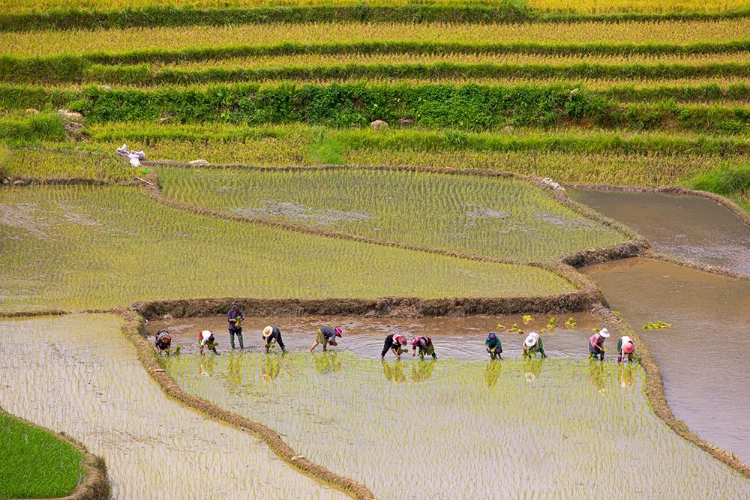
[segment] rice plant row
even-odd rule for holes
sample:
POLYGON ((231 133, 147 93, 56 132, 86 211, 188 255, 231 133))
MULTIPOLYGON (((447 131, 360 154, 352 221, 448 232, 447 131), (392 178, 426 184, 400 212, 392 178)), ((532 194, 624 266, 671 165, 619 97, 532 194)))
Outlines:
POLYGON ((277 220, 333 230, 364 237, 453 252, 458 252, 520 262, 541 262, 558 259, 583 249, 608 247, 628 241, 625 236, 560 204, 529 183, 515 179, 409 171, 349 169, 285 170, 251 169, 218 170, 212 169, 159 168, 159 179, 165 195, 187 204, 238 214, 250 219, 277 220))
POLYGON ((707 22, 693 21, 627 22, 604 25, 593 22, 562 24, 535 23, 513 24, 409 23, 329 23, 250 25, 171 27, 96 30, 44 31, 21 33, 8 32, 0 33, 1 54, 19 57, 70 55, 131 53, 135 51, 170 51, 228 46, 265 46, 283 44, 314 44, 387 42, 489 44, 531 43, 536 44, 671 44, 684 45, 704 43, 723 43, 746 40, 750 27, 750 17, 707 22))
POLYGON ((643 392, 643 370, 567 359, 466 362, 450 359, 423 362, 366 360, 350 353, 327 352, 313 356, 293 353, 285 356, 234 353, 222 357, 185 355, 168 359, 167 369, 184 391, 276 429, 303 455, 365 484, 380 498, 488 498, 500 494, 530 498, 613 497, 622 491, 645 492, 654 497, 745 497, 750 491, 750 481, 675 435, 650 409, 643 392), (624 475, 616 463, 627 463, 629 473, 624 475))
POLYGON ((202 416, 167 398, 143 368, 132 345, 121 333, 122 319, 112 315, 70 315, 63 317, 0 321, 0 337, 3 341, 0 368, 4 373, 13 373, 13 379, 0 386, 0 405, 11 413, 57 432, 63 432, 84 443, 89 450, 105 459, 112 489, 112 498, 236 498, 247 496, 278 499, 299 498, 340 499, 346 496, 294 471, 251 435, 202 416))
POLYGON ((62 309, 77 310, 123 306, 142 300, 234 296, 293 299, 355 298, 360 299, 394 296, 429 298, 469 297, 520 297, 553 296, 576 290, 566 279, 540 268, 469 260, 321 236, 189 214, 156 204, 136 188, 125 187, 41 186, 0 190, 0 224, 3 230, 4 249, 0 261, 2 272, 0 310, 11 311, 62 309))

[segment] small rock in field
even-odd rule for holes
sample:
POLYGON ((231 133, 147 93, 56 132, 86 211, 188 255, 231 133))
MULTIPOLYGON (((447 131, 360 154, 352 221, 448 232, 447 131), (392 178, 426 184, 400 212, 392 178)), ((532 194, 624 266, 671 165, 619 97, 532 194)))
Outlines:
POLYGON ((389 128, 389 124, 383 120, 376 120, 372 122, 371 121, 370 125, 373 129, 378 130, 382 128, 389 128))
POLYGON ((13 184, 14 185, 23 185, 24 183, 24 181, 19 179, 19 180, 14 181, 13 184))
POLYGON ((165 320, 172 320, 173 318, 173 316, 169 314, 165 314, 167 315, 163 315, 162 319, 165 320))
POLYGON ((84 116, 80 113, 73 111, 65 109, 59 109, 57 113, 65 118, 73 120, 82 120, 84 116))
POLYGON ((197 160, 190 161, 188 164, 191 166, 206 166, 211 164, 206 160, 204 159, 195 159, 197 160))
POLYGON ((413 119, 407 118, 400 118, 397 122, 400 126, 407 127, 409 127, 414 126, 415 122, 413 119))
POLYGON ((35 108, 27 108, 25 111, 26 114, 39 114, 39 110, 35 108))

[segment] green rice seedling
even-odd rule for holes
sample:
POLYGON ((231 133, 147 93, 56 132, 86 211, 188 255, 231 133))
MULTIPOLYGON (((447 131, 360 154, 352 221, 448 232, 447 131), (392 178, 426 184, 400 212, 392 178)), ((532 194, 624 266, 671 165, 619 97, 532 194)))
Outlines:
POLYGON ((569 329, 574 328, 578 325, 573 317, 569 317, 564 324, 565 327, 569 329))
POLYGON ((522 318, 523 323, 526 325, 530 323, 533 319, 531 315, 524 315, 522 318))
POLYGON ((643 328, 641 329, 645 330, 664 329, 669 328, 673 325, 670 323, 666 323, 660 320, 661 321, 653 322, 649 322, 641 327, 643 328))
POLYGON ((368 298, 399 296, 428 298, 469 297, 551 296, 576 290, 567 280, 542 268, 470 260, 384 246, 190 214, 155 203, 138 189, 129 187, 39 186, 0 190, 0 211, 5 244, 0 263, 2 270, 2 310, 34 310, 54 308, 78 310, 126 305, 138 300, 232 296, 287 299, 368 298), (239 271, 227 274, 227 268, 239 271))
MULTIPOLYGON (((218 495, 235 498, 246 496, 281 499, 296 498, 344 498, 342 494, 318 483, 280 462, 268 448, 251 435, 203 416, 166 397, 159 386, 151 379, 137 358, 133 345, 121 333, 122 319, 114 315, 85 314, 20 320, 0 320, 0 337, 3 341, 0 368, 3 373, 13 373, 14 383, 0 385, 0 400, 7 411, 57 432, 64 432, 80 441, 93 453, 105 458, 114 498, 153 498, 158 478, 158 494, 171 498, 212 498, 218 495)), ((2 489, 11 477, 15 488, 30 483, 29 479, 5 475, 2 489)), ((4 454, 6 463, 22 458, 4 454)), ((55 459, 51 449, 50 456, 39 459, 55 459)), ((169 357, 177 361, 185 356, 169 357)))
POLYGON ((334 230, 378 240, 524 262, 552 260, 585 248, 605 247, 626 241, 626 237, 557 203, 536 187, 516 179, 408 171, 351 169, 285 170, 261 169, 193 169, 164 167, 159 170, 160 183, 166 196, 190 204, 241 215, 251 219, 281 220, 306 226, 334 230))
POLYGON ((0 453, 5 457, 0 466, 0 473, 4 479, 0 483, 0 498, 52 498, 70 495, 84 474, 81 453, 68 443, 61 440, 50 432, 23 422, 0 410, 0 453))
POLYGON ((444 358, 437 361, 391 361, 367 360, 345 351, 317 356, 293 352, 279 361, 279 372, 272 380, 265 380, 266 357, 256 353, 239 357, 232 369, 229 359, 217 358, 208 377, 198 375, 196 355, 169 359, 167 369, 183 390, 276 429, 301 454, 366 484, 379 499, 404 498, 416 492, 426 492, 424 497, 485 498, 499 494, 529 498, 557 498, 562 490, 572 497, 592 495, 608 497, 623 491, 650 491, 656 496, 687 495, 744 495, 750 486, 750 481, 677 436, 653 414, 643 392, 643 370, 637 366, 624 369, 613 363, 595 364, 567 359, 540 359, 475 362, 444 358), (609 460, 628 462, 634 469, 624 477, 618 467, 598 467, 609 460), (337 370, 318 370, 319 360, 336 364, 337 370), (586 480, 592 468, 598 470, 597 482, 586 480), (482 473, 466 473, 466 463, 482 473), (410 472, 393 475, 393 470, 410 472), (688 472, 692 481, 683 481, 688 472))

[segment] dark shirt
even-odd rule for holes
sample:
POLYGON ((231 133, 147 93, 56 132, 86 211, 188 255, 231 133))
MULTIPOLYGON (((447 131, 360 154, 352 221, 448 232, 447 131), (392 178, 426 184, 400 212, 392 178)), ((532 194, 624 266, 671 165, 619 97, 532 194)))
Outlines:
POLYGON ((336 337, 336 333, 334 328, 328 327, 321 327, 319 329, 324 336, 328 339, 333 339, 336 337))
POLYGON ((266 341, 266 343, 276 342, 282 345, 282 342, 280 341, 281 337, 281 333, 278 327, 274 326, 272 326, 272 334, 267 337, 263 337, 266 341))
POLYGON ((500 342, 499 338, 495 338, 494 340, 486 339, 485 343, 487 347, 487 348, 491 349, 496 348, 497 351, 502 352, 501 342, 500 342))
POLYGON ((156 347, 163 348, 162 345, 163 338, 169 333, 165 330, 161 330, 156 334, 155 345, 156 347))
POLYGON ((418 348, 422 350, 427 350, 428 348, 432 343, 431 339, 427 337, 419 337, 417 340, 417 344, 418 345, 414 346, 414 349, 418 348))
POLYGON ((397 334, 391 334, 386 337, 383 349, 381 353, 381 357, 384 357, 390 349, 395 349, 400 347, 400 344, 394 340, 394 339, 397 334))
MULTIPOLYGON (((234 310, 230 309, 227 315, 227 317, 228 321, 234 319, 241 318, 239 319, 244 320, 244 317, 242 313, 239 309, 234 310)), ((235 326, 235 323, 229 322, 229 330, 233 331, 236 330, 240 329, 242 327, 239 327, 235 326)))

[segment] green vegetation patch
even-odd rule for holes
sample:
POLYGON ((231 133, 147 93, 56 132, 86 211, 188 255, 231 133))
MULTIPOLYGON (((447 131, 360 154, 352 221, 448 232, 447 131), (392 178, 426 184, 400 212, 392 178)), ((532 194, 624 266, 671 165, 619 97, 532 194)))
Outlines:
POLYGON ((398 242, 416 246, 524 262, 553 260, 583 249, 607 247, 628 241, 625 236, 558 203, 540 189, 518 179, 469 175, 451 175, 418 171, 330 168, 309 170, 160 168, 159 175, 164 194, 188 204, 231 212, 255 219, 281 220, 381 240, 398 242))
POLYGON ((134 168, 127 163, 127 158, 119 157, 112 153, 106 155, 99 152, 78 151, 67 149, 55 149, 29 148, 7 148, 0 151, 0 174, 12 178, 50 180, 57 179, 82 179, 115 182, 121 182, 132 181, 136 175, 140 175, 140 170, 134 168))
POLYGON ((0 190, 0 223, 3 229, 4 249, 0 262, 3 272, 1 309, 8 311, 57 308, 78 310, 126 305, 139 300, 234 296, 289 299, 368 298, 395 296, 430 298, 463 297, 515 297, 552 296, 575 290, 571 284, 560 276, 538 268, 468 260, 334 238, 189 214, 157 204, 136 188, 125 187, 41 186, 0 190))
POLYGON ((750 481, 676 435, 653 414, 643 392, 642 368, 564 359, 465 362, 449 358, 423 362, 365 360, 351 353, 331 352, 324 354, 289 354, 284 357, 260 354, 198 357, 185 355, 168 359, 167 369, 184 391, 276 429, 303 456, 363 483, 380 499, 407 498, 417 490, 437 498, 487 498, 495 496, 538 498, 613 497, 623 491, 644 492, 659 498, 743 497, 750 489, 750 481), (616 463, 628 463, 626 474, 616 463))
POLYGON ((23 422, 0 410, 0 456, 4 457, 0 463, 0 498, 52 498, 70 495, 84 475, 81 453, 68 443, 61 440, 49 431, 23 422))

